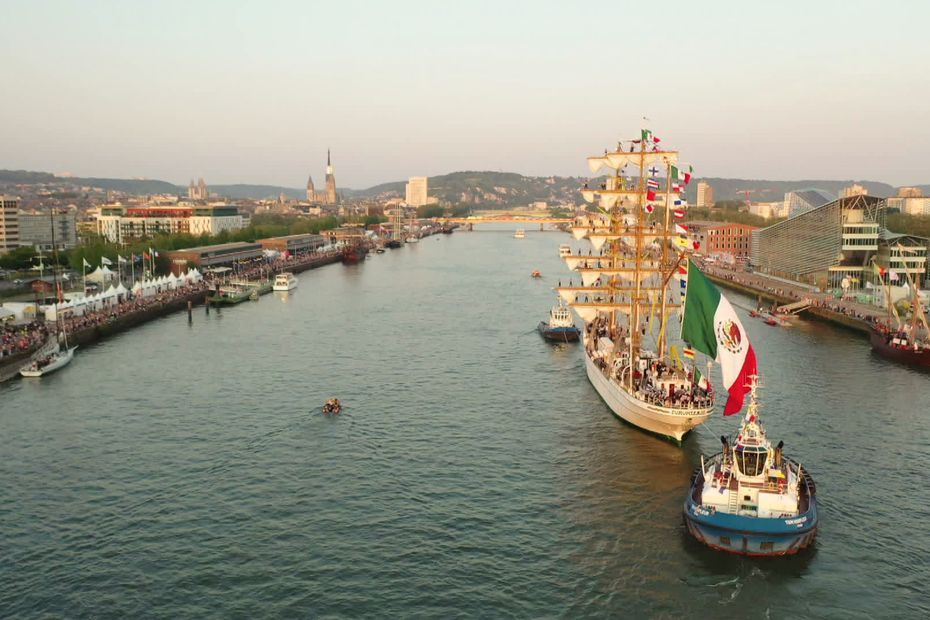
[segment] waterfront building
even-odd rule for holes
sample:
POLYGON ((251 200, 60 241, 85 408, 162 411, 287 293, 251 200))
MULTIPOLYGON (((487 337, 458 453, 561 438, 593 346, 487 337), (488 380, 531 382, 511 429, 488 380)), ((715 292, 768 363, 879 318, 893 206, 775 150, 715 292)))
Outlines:
POLYGON ((263 249, 261 243, 237 242, 167 251, 166 255, 171 263, 173 271, 176 275, 184 271, 191 265, 203 269, 214 267, 230 266, 242 261, 257 259, 263 257, 263 249))
POLYGON ((843 198, 855 196, 860 195, 868 195, 868 190, 860 184, 853 184, 853 185, 843 188, 840 193, 840 197, 843 198))
POLYGON ((327 151, 327 161, 325 181, 325 188, 322 192, 316 190, 312 179, 312 175, 308 177, 306 192, 307 201, 311 203, 315 203, 327 205, 334 205, 339 203, 339 197, 336 190, 336 185, 334 173, 334 168, 331 162, 331 157, 329 149, 327 151))
POLYGON ((704 181, 700 181, 697 185, 697 207, 713 207, 715 203, 714 200, 714 189, 710 184, 704 181))
POLYGON ((297 234, 257 240, 264 250, 273 250, 281 253, 288 252, 293 255, 299 253, 303 253, 315 251, 325 245, 325 239, 321 234, 297 234))
POLYGON ((831 194, 823 190, 812 188, 786 192, 784 199, 784 209, 787 213, 787 217, 793 217, 799 215, 830 202, 834 198, 831 194))
POLYGON ((406 192, 406 204, 413 207, 423 206, 428 204, 428 177, 410 177, 405 188, 406 192))
MULTIPOLYGON (((52 219, 50 211, 20 211, 18 215, 19 223, 19 246, 32 246, 42 250, 53 250, 52 231, 52 219)), ((54 234, 54 244, 59 249, 70 249, 76 247, 78 243, 76 214, 74 210, 56 209, 54 220, 55 229, 54 234)))
POLYGON ((878 284, 879 278, 873 267, 873 258, 879 267, 885 270, 885 284, 896 275, 903 282, 908 274, 922 277, 926 271, 927 243, 920 238, 892 233, 884 228, 887 205, 885 199, 864 195, 858 195, 836 200, 753 233, 752 241, 751 264, 758 272, 824 288, 841 288, 844 282, 851 291, 866 288, 866 283, 878 284))
POLYGON ((192 200, 208 200, 209 196, 209 192, 206 184, 203 178, 201 177, 196 185, 195 184, 192 178, 188 187, 188 198, 192 200))
POLYGON ((19 198, 11 196, 0 195, 0 255, 19 247, 19 227, 18 220, 19 198))
POLYGON ((160 234, 169 234, 216 235, 224 231, 234 231, 242 228, 243 220, 235 206, 224 204, 202 205, 190 203, 179 203, 175 205, 146 205, 142 206, 104 205, 97 216, 97 233, 112 242, 121 243, 127 240, 145 238, 160 234))
POLYGON ((728 256, 734 259, 745 259, 749 256, 751 249, 752 232, 758 228, 747 224, 701 221, 693 221, 688 223, 689 233, 693 241, 699 242, 700 252, 708 256, 728 256))

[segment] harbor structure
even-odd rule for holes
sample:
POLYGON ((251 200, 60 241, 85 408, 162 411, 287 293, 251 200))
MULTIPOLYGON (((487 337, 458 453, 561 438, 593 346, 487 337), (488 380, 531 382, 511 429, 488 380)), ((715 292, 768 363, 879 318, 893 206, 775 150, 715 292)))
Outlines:
POLYGON ((714 189, 710 184, 704 181, 700 181, 697 185, 697 207, 713 207, 715 203, 714 200, 714 189))
POLYGON ((327 148, 327 161, 325 179, 325 188, 321 191, 317 191, 312 179, 312 175, 308 176, 308 180, 306 188, 306 197, 308 202, 317 204, 334 205, 339 203, 339 197, 337 193, 334 172, 334 168, 332 164, 330 150, 327 148))
POLYGON ((325 240, 322 235, 309 233, 305 234, 297 234, 263 239, 257 240, 264 250, 271 250, 283 253, 287 252, 292 255, 316 251, 325 245, 325 240))
POLYGON ((188 266, 195 266, 201 270, 212 267, 230 266, 238 262, 262 258, 264 249, 260 243, 240 242, 229 243, 167 251, 166 255, 172 264, 172 272, 176 274, 186 271, 188 266))
POLYGON ((887 206, 885 199, 864 195, 838 199, 768 227, 753 232, 750 263, 757 272, 813 286, 856 291, 883 283, 894 282, 908 274, 923 277, 926 271, 927 255, 927 241, 918 237, 893 233, 884 228, 887 206), (885 272, 880 277, 872 263, 885 272))
POLYGON ((0 255, 19 247, 19 218, 18 214, 19 208, 19 197, 0 195, 0 255))
POLYGON ((120 204, 102 206, 97 217, 97 233, 116 243, 164 234, 216 235, 224 231, 233 232, 243 227, 242 217, 235 206, 223 203, 204 205, 183 202, 178 204, 160 205, 125 206, 120 204))

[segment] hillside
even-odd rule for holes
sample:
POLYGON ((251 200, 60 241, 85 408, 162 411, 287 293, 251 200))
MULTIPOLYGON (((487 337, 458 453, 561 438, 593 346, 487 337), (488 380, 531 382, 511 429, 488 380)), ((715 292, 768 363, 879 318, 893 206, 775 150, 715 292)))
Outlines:
MULTIPOLYGON (((531 202, 544 201, 552 204, 581 202, 579 189, 586 179, 579 177, 537 177, 498 171, 460 171, 428 178, 429 194, 443 202, 487 208, 506 208, 526 205, 531 202)), ((894 187, 883 182, 843 180, 810 180, 784 181, 707 177, 697 177, 688 187, 685 198, 695 203, 697 181, 704 180, 715 189, 715 200, 744 200, 747 188, 752 201, 779 201, 787 191, 817 187, 835 196, 845 187, 857 183, 866 187, 873 196, 894 195, 894 187)), ((166 193, 184 195, 188 188, 160 180, 66 177, 57 177, 49 173, 18 170, 0 170, 0 185, 89 186, 138 194, 166 193)), ((282 193, 291 198, 300 199, 306 194, 304 189, 258 184, 209 185, 211 193, 233 199, 252 199, 275 198, 282 193)), ((349 199, 380 198, 404 198, 405 181, 395 181, 360 190, 339 188, 340 194, 349 199)), ((588 179, 590 186, 597 187, 599 179, 588 179)), ((920 185, 925 194, 930 194, 930 185, 920 185)))

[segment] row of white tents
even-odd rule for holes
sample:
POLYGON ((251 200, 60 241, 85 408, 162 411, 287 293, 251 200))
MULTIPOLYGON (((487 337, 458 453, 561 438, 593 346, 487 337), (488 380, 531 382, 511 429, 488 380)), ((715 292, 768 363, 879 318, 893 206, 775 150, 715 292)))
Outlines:
MULTIPOLYGON (((51 305, 44 308, 45 320, 52 321, 57 320, 59 311, 74 316, 81 316, 86 312, 99 310, 116 305, 130 298, 130 290, 125 288, 120 282, 117 286, 110 285, 107 289, 95 294, 73 298, 61 303, 51 305)), ((131 298, 140 298, 150 297, 166 291, 173 290, 200 282, 204 276, 195 268, 179 276, 172 274, 154 279, 149 279, 136 282, 131 291, 131 298)))

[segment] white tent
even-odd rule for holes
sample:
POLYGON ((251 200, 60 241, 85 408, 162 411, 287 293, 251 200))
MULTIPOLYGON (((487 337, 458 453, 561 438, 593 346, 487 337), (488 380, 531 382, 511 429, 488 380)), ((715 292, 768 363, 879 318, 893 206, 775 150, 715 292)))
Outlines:
POLYGON ((111 270, 106 265, 101 267, 97 267, 92 273, 86 275, 86 279, 89 281, 103 284, 104 283, 109 282, 116 279, 117 274, 111 270))

